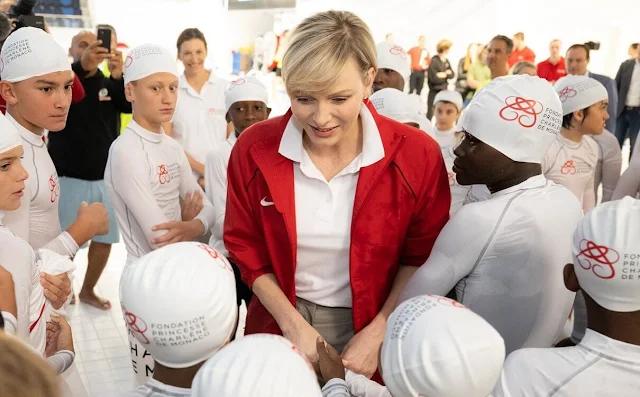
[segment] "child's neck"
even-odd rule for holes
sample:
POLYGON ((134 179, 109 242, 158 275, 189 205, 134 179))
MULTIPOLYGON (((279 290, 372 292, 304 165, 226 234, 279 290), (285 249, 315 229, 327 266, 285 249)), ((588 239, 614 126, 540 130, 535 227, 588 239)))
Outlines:
POLYGON ((12 117, 24 128, 38 136, 43 136, 45 129, 31 123, 19 114, 13 106, 7 106, 7 113, 12 117))
POLYGON ((574 128, 570 129, 565 128, 563 127, 561 131, 561 135, 566 139, 573 142, 578 143, 582 142, 582 138, 585 134, 579 130, 574 128))
POLYGON ((436 127, 438 131, 442 132, 446 132, 451 130, 456 126, 454 125, 441 125, 436 122, 436 127))
POLYGON ((153 133, 159 134, 162 133, 162 123, 160 123, 152 122, 142 117, 141 117, 134 113, 133 116, 133 120, 139 125, 143 128, 153 133))
POLYGON ((156 362, 155 365, 153 379, 154 379, 166 385, 182 388, 190 389, 194 378, 197 372, 202 366, 204 361, 192 367, 178 369, 165 367, 156 362))

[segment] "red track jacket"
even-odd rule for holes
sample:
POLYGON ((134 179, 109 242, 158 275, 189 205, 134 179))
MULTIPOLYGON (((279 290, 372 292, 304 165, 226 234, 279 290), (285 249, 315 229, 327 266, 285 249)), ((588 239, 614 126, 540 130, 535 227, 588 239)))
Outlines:
MULTIPOLYGON (((380 132, 386 156, 376 164, 361 168, 356 190, 351 233, 350 274, 353 303, 353 321, 356 334, 369 324, 380 311, 388 296, 400 265, 421 266, 428 258, 438 234, 448 220, 451 199, 447 173, 440 149, 436 142, 422 131, 378 115, 373 106, 368 104, 380 132)), ((294 282, 297 248, 293 162, 278 153, 282 135, 291 115, 290 110, 286 115, 265 121, 251 127, 241 135, 231 154, 228 171, 228 193, 224 234, 224 241, 231 260, 237 263, 245 283, 250 287, 259 276, 270 273, 274 274, 284 293, 295 308, 296 294, 294 282), (276 205, 264 207, 259 203, 265 198, 276 205)), ((252 299, 246 321, 246 334, 259 333, 282 334, 276 322, 258 299, 252 299)))

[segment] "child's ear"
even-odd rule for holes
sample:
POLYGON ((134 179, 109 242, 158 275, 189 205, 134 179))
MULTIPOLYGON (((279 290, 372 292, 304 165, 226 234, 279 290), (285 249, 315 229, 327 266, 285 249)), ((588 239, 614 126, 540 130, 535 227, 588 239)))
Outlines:
POLYGON ((225 118, 227 122, 227 123, 231 123, 231 119, 228 112, 225 114, 225 118))
POLYGON ((267 108, 267 118, 270 116, 272 109, 268 107, 267 108))

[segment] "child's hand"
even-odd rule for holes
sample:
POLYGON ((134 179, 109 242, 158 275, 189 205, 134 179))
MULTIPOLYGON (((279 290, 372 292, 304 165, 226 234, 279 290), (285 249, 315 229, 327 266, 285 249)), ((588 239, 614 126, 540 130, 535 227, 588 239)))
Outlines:
POLYGON ((345 379, 345 369, 340 354, 329 344, 324 342, 323 338, 319 337, 317 339, 316 345, 319 358, 319 365, 322 378, 327 382, 332 379, 345 379))

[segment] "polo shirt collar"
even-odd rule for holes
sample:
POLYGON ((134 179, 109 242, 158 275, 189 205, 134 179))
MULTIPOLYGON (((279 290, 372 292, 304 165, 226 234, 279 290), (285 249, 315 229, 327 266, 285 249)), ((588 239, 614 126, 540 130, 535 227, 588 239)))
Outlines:
MULTIPOLYGON (((361 154, 361 167, 369 166, 384 158, 385 154, 380 132, 373 116, 368 108, 362 103, 360 111, 360 117, 362 121, 363 129, 363 146, 361 154)), ((279 153, 290 160, 295 162, 302 163, 303 143, 302 139, 303 129, 299 121, 292 115, 285 128, 279 147, 279 153)))
MULTIPOLYGON (((185 90, 191 94, 194 95, 198 96, 198 95, 188 82, 185 74, 183 73, 179 78, 179 87, 184 90, 185 90)), ((210 74, 209 78, 205 83, 205 85, 210 84, 215 84, 218 79, 217 77, 212 70, 207 70, 210 74)))

